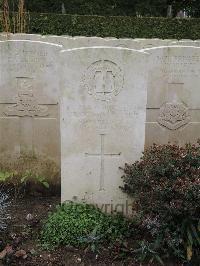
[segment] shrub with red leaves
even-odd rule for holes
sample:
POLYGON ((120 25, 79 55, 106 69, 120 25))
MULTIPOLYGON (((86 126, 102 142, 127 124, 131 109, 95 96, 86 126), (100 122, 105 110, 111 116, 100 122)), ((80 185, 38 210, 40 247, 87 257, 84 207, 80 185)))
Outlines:
POLYGON ((177 257, 187 258, 189 261, 199 251, 200 243, 200 157, 200 141, 197 145, 186 144, 184 148, 174 145, 154 145, 144 152, 143 157, 138 161, 131 165, 125 165, 123 178, 124 184, 121 190, 135 198, 135 209, 137 213, 141 218, 141 226, 149 231, 154 240, 159 240, 161 247, 177 257))

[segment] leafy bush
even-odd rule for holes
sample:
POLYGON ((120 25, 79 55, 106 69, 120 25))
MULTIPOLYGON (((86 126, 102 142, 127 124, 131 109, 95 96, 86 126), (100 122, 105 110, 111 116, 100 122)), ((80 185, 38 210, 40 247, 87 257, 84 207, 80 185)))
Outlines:
POLYGON ((70 245, 76 247, 86 247, 90 246, 93 251, 96 246, 104 242, 113 243, 118 239, 120 239, 128 235, 129 227, 128 221, 120 216, 113 216, 103 213, 98 209, 91 205, 74 203, 69 202, 57 207, 56 211, 50 214, 48 218, 45 222, 41 234, 41 242, 44 247, 50 249, 54 248, 60 245, 70 245))
POLYGON ((147 229, 151 236, 155 241, 159 241, 160 248, 163 254, 169 253, 169 255, 173 255, 179 258, 190 260, 196 257, 200 247, 200 146, 187 144, 184 148, 171 144, 160 146, 155 145, 145 151, 143 157, 138 161, 131 165, 125 165, 123 178, 124 182, 123 191, 135 198, 136 202, 135 206, 137 213, 141 218, 142 228, 147 229))
POLYGON ((14 196, 15 200, 20 197, 24 196, 30 192, 30 187, 34 185, 33 184, 39 187, 40 186, 44 188, 49 189, 49 184, 46 179, 46 178, 38 174, 33 172, 30 170, 26 170, 25 173, 19 173, 16 171, 11 172, 5 171, 1 171, 0 169, 0 184, 2 184, 8 187, 12 190, 13 188, 14 196))
POLYGON ((153 244, 143 240, 144 241, 139 242, 139 248, 133 251, 134 255, 136 255, 137 260, 143 263, 144 262, 149 261, 147 262, 151 265, 154 261, 155 262, 159 264, 164 265, 164 264, 157 251, 159 248, 158 243, 153 243, 153 244))
POLYGON ((10 193, 13 194, 14 192, 14 197, 16 198, 27 195, 33 194, 38 192, 44 195, 55 195, 60 194, 60 172, 58 167, 56 163, 48 159, 41 156, 23 155, 19 158, 15 159, 5 156, 0 156, 0 184, 2 184, 6 187, 10 189, 10 193))

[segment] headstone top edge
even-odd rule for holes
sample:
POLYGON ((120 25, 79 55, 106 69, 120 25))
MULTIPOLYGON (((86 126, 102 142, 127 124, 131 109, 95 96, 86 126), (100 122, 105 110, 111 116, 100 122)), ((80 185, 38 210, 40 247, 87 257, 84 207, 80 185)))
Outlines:
POLYGON ((32 43, 37 44, 48 45, 54 47, 63 48, 63 45, 58 44, 54 43, 40 41, 28 40, 2 40, 4 41, 0 41, 0 44, 15 43, 32 43))
POLYGON ((196 49, 200 49, 200 47, 196 46, 188 45, 171 45, 169 46, 158 46, 150 48, 141 49, 140 51, 147 52, 148 52, 161 49, 167 49, 165 50, 169 49, 174 48, 172 49, 177 48, 181 48, 179 49, 186 48, 191 48, 189 49, 193 48, 196 49))
POLYGON ((77 48, 65 49, 61 50, 60 53, 65 53, 78 51, 89 50, 94 50, 94 49, 96 50, 101 49, 110 50, 114 50, 129 51, 134 52, 139 54, 148 55, 148 53, 147 52, 142 50, 142 49, 140 50, 134 49, 123 47, 101 46, 92 46, 90 47, 81 47, 77 48))

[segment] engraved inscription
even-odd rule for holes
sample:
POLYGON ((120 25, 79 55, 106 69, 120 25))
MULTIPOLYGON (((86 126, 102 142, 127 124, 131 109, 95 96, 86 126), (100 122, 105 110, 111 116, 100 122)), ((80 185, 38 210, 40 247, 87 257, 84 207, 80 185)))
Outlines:
POLYGON ((199 63, 200 61, 200 57, 198 56, 192 56, 176 55, 178 56, 172 55, 174 56, 158 56, 156 57, 156 61, 161 64, 160 71, 164 74, 169 76, 169 78, 174 79, 181 79, 190 76, 198 77, 200 73, 199 63))
POLYGON ((114 157, 118 156, 117 157, 121 155, 121 153, 115 153, 117 154, 113 153, 109 154, 110 153, 105 153, 105 144, 104 146, 105 140, 105 134, 102 134, 100 135, 101 139, 101 152, 96 154, 94 153, 87 153, 84 155, 89 156, 95 156, 100 157, 101 161, 100 172, 100 180, 99 189, 100 191, 105 190, 104 179, 105 169, 104 160, 105 162, 105 157, 108 156, 114 157))
POLYGON ((163 126, 171 130, 175 130, 189 123, 191 119, 188 108, 182 103, 165 103, 160 109, 160 111, 158 119, 158 123, 163 126))
POLYGON ((107 101, 111 100, 113 96, 117 96, 119 94, 123 87, 124 83, 124 77, 122 71, 118 65, 108 60, 101 60, 92 64, 87 70, 82 79, 82 84, 83 88, 87 90, 89 94, 94 96, 97 100, 103 101, 107 101))
POLYGON ((18 78, 18 85, 20 89, 18 91, 18 95, 16 98, 16 104, 7 107, 5 112, 4 113, 8 116, 13 116, 26 117, 24 116, 31 117, 36 117, 34 116, 43 117, 48 116, 48 107, 39 105, 36 98, 35 98, 32 90, 32 84, 31 84, 29 79, 25 78, 18 78))
POLYGON ((6 73, 9 71, 10 72, 19 73, 23 73, 23 72, 29 75, 31 75, 39 70, 42 71, 53 67, 53 59, 50 57, 48 57, 48 53, 44 48, 40 47, 40 49, 31 48, 26 46, 22 48, 16 47, 10 51, 10 46, 6 46, 2 47, 1 45, 0 52, 1 63, 3 67, 2 71, 6 73))

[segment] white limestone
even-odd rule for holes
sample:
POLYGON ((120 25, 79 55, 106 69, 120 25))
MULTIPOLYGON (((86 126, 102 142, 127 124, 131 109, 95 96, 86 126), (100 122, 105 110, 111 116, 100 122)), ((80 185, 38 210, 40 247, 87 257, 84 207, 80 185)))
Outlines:
POLYGON ((102 46, 117 47, 121 47, 133 49, 140 49, 140 43, 137 41, 133 39, 123 39, 111 38, 91 37, 82 37, 84 36, 77 37, 51 36, 42 36, 42 41, 46 41, 48 42, 61 44, 65 49, 79 48, 83 47, 102 46))
POLYGON ((41 41, 42 35, 38 34, 29 34, 21 33, 18 33, 10 35, 10 40, 26 40, 37 41, 41 41))
POLYGON ((139 42, 140 46, 139 45, 139 49, 145 49, 155 47, 163 46, 167 46, 173 41, 166 39, 165 40, 159 39, 137 39, 136 37, 135 41, 139 42))
POLYGON ((146 60, 148 55, 142 52, 121 48, 98 47, 88 48, 74 49, 61 52, 61 69, 62 73, 61 92, 61 148, 62 190, 62 201, 69 200, 85 201, 88 203, 96 204, 104 211, 110 211, 114 210, 126 212, 126 207, 129 202, 126 194, 123 194, 119 188, 122 183, 121 177, 123 173, 119 168, 124 166, 125 163, 131 163, 140 158, 144 147, 146 108, 146 96, 147 92, 146 81, 147 67, 146 60))
POLYGON ((200 99, 199 95, 200 73, 200 48, 196 47, 174 46, 166 47, 147 49, 143 50, 151 54, 149 61, 149 74, 148 89, 147 112, 146 141, 146 146, 152 145, 153 143, 166 144, 169 142, 181 145, 189 142, 193 143, 196 142, 200 135, 200 99))
POLYGON ((59 164, 60 160, 59 125, 59 110, 58 106, 59 98, 59 87, 58 58, 59 52, 62 47, 57 45, 33 41, 12 41, 0 42, 0 132, 1 140, 0 144, 1 156, 15 157, 15 159, 20 156, 25 155, 35 156, 39 155, 53 160, 59 164))
POLYGON ((199 47, 200 45, 200 41, 185 40, 180 40, 178 41, 174 41, 169 45, 182 46, 195 46, 199 47))
POLYGON ((37 41, 41 41, 42 35, 36 34, 32 34, 18 33, 12 34, 14 33, 4 33, 0 34, 0 39, 1 41, 14 40, 28 40, 37 41))

